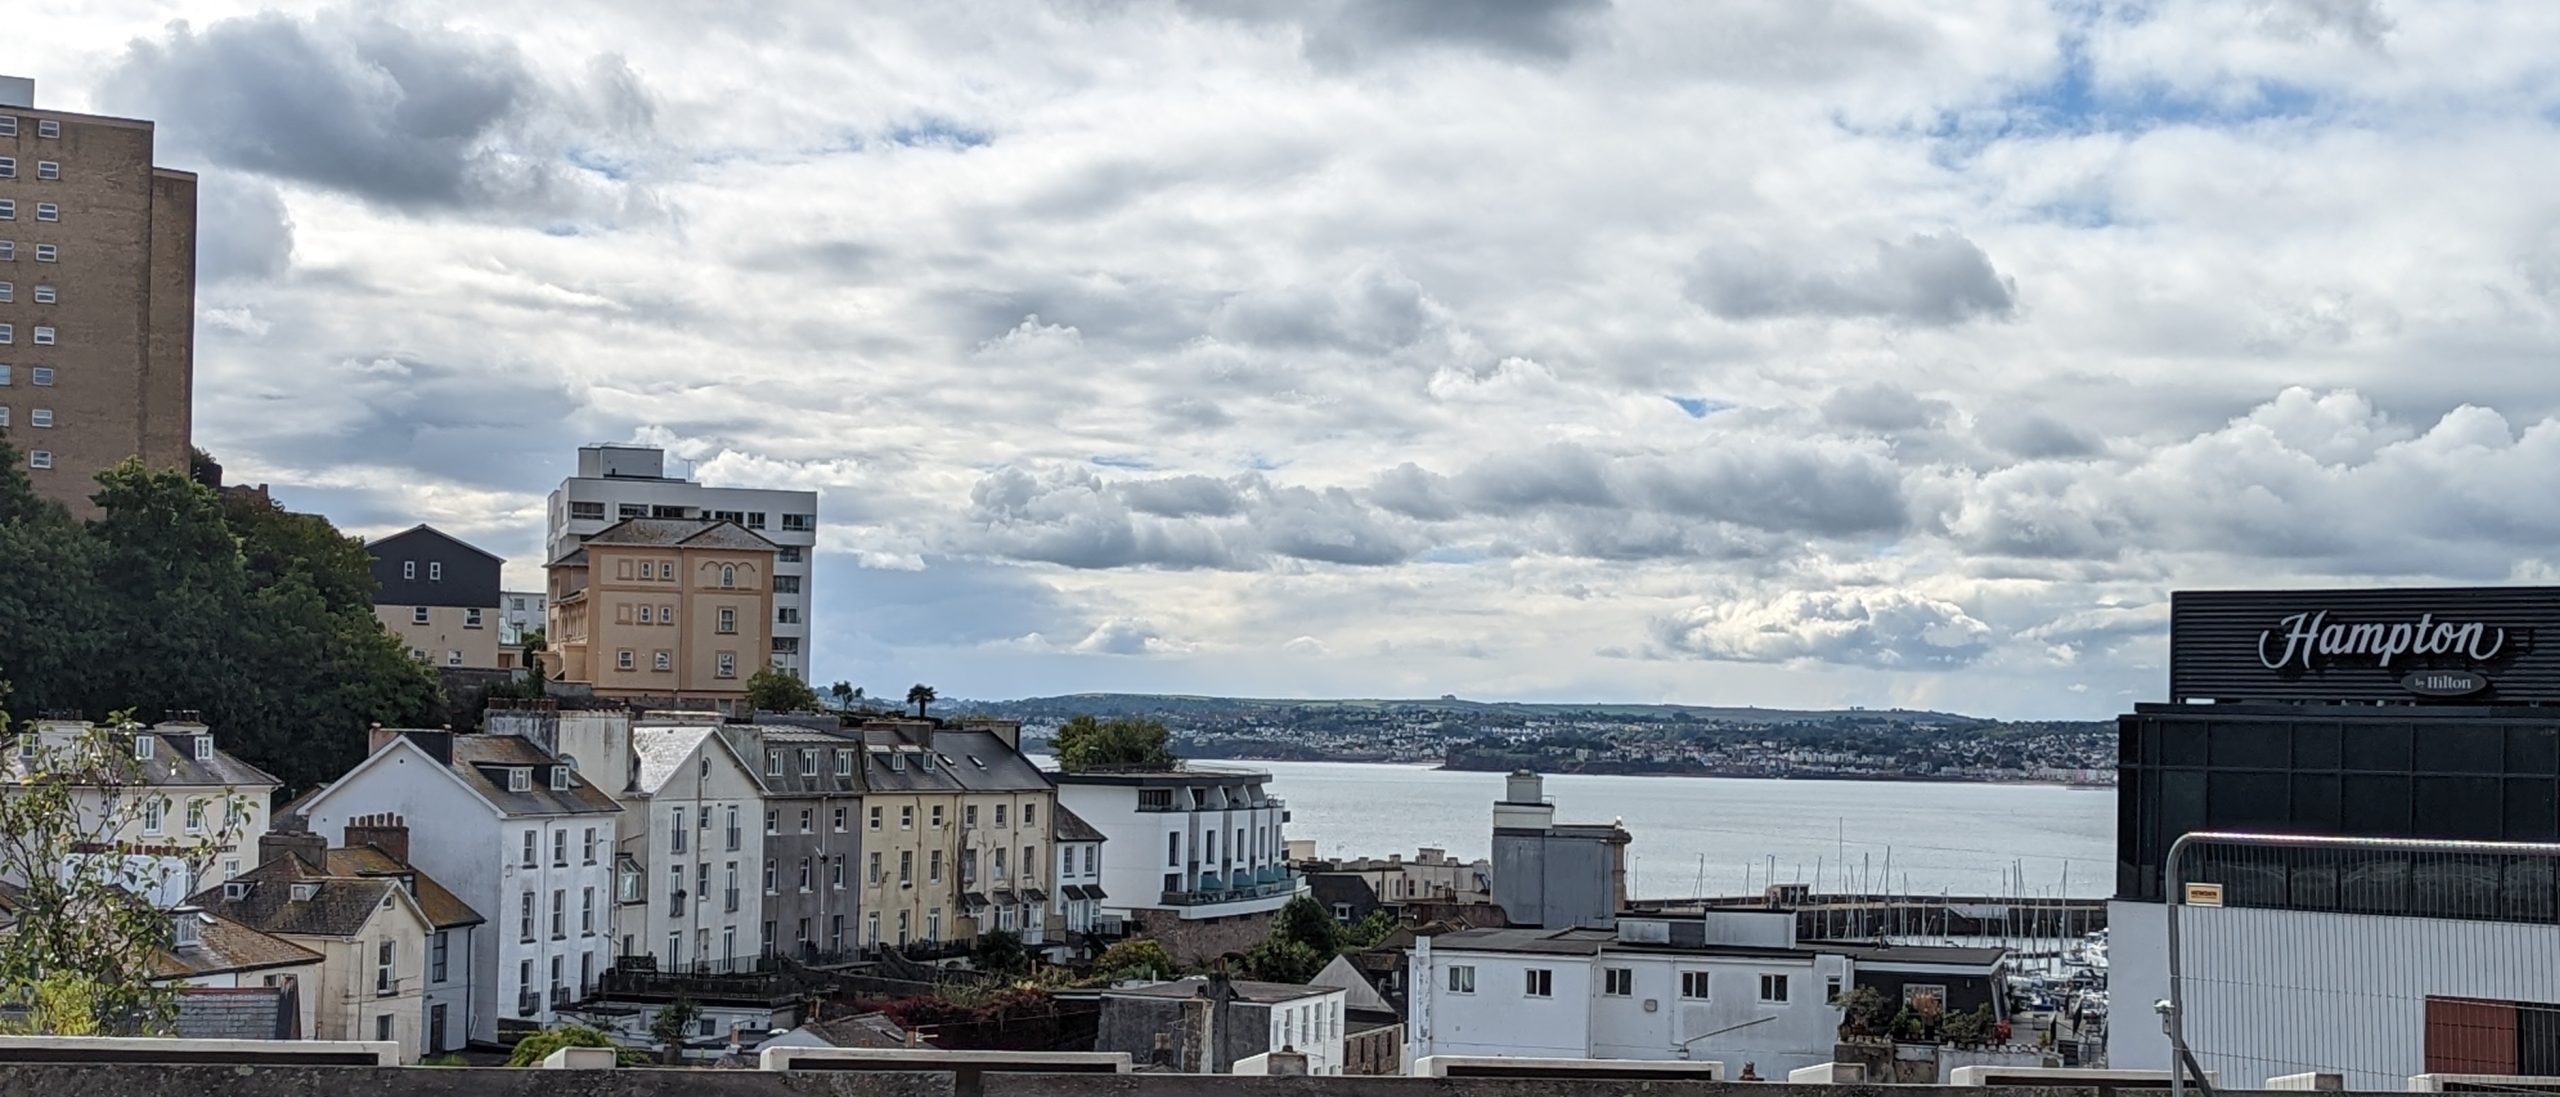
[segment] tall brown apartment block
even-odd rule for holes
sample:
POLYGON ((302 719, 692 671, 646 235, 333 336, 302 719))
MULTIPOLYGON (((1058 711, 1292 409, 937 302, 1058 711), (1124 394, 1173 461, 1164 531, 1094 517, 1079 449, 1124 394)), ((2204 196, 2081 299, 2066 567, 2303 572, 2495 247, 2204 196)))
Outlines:
POLYGON ((544 672, 567 682, 588 684, 596 696, 668 707, 696 706, 744 715, 746 679, 766 664, 773 610, 773 567, 779 547, 733 522, 633 517, 606 528, 547 564, 549 588, 544 672))
POLYGON ((96 474, 136 454, 155 468, 186 469, 190 458, 197 192, 195 174, 155 167, 153 123, 34 109, 31 81, 0 78, 0 424, 39 493, 89 515, 96 474))

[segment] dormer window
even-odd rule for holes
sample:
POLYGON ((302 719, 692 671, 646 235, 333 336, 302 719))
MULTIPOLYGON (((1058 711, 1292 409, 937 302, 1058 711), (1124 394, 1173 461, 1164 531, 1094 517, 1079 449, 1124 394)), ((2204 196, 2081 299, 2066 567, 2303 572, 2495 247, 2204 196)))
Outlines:
POLYGON ((531 790, 531 771, 529 767, 512 767, 508 770, 509 792, 525 792, 531 790))
POLYGON ((837 750, 836 755, 836 772, 838 776, 850 776, 852 772, 852 764, 853 752, 849 750, 837 750))
POLYGON ((903 772, 905 768, 905 759, 903 754, 893 752, 889 756, 889 767, 892 772, 903 772))
POLYGON ((200 762, 208 762, 213 760, 215 752, 213 736, 208 735, 199 735, 194 738, 194 759, 200 762))
POLYGON ((173 945, 180 948, 197 947, 201 942, 199 916, 191 912, 181 912, 172 919, 173 945))
POLYGON ((136 737, 134 745, 134 759, 142 761, 149 761, 154 757, 155 737, 150 735, 141 735, 136 737))
POLYGON ((292 901, 299 902, 311 901, 316 895, 319 885, 312 883, 298 882, 291 885, 290 894, 292 901))
POLYGON ((570 769, 566 766, 552 766, 550 770, 550 788, 554 791, 567 791, 571 789, 570 769))
POLYGON ((224 883, 224 896, 227 901, 238 901, 246 898, 250 892, 251 886, 248 882, 234 880, 224 883))

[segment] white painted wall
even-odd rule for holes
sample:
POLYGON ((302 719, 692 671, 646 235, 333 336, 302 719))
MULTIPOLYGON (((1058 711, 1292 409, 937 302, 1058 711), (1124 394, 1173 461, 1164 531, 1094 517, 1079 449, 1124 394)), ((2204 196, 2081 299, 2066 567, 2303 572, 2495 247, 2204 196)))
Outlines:
MULTIPOLYGON (((1057 789, 1058 800, 1107 837, 1099 881, 1109 897, 1101 909, 1121 913, 1144 908, 1167 909, 1160 900, 1168 873, 1181 875, 1186 889, 1198 882, 1191 863, 1217 864, 1223 877, 1238 867, 1254 869, 1287 863, 1281 807, 1273 806, 1182 811, 1139 811, 1137 787, 1061 782, 1057 789), (1241 858, 1230 850, 1240 829, 1247 835, 1241 858), (1213 863, 1208 835, 1218 833, 1213 863)), ((1276 910, 1292 896, 1282 894, 1260 899, 1181 909, 1189 917, 1207 918, 1276 910)), ((1267 785, 1267 778, 1202 774, 1198 786, 1267 785)))
MULTIPOLYGON (((612 964, 612 866, 616 827, 613 813, 505 820, 447 769, 404 738, 392 743, 315 797, 307 807, 313 833, 339 836, 353 817, 388 812, 400 814, 410 826, 410 861, 488 919, 471 935, 469 1036, 494 1041, 498 1017, 517 1017, 522 962, 533 961, 533 986, 548 993, 549 959, 561 957, 564 983, 577 987, 584 957, 590 979, 612 964), (549 904, 554 890, 563 892, 568 905, 564 940, 549 937, 549 904), (519 918, 521 895, 537 895, 534 941, 523 942, 519 918), (592 930, 582 931, 578 905, 589 887, 596 897, 592 930), (569 864, 552 864, 552 833, 564 833, 569 864), (523 834, 536 836, 536 867, 521 866, 523 834), (585 831, 596 831, 597 864, 584 865, 585 831)), ((551 1002, 535 1019, 549 1021, 551 1002)))
POLYGON ((1747 958, 1625 951, 1590 956, 1481 952, 1418 945, 1412 957, 1413 1016, 1409 1024, 1408 1060, 1433 1055, 1659 1060, 1704 1060, 1754 1064, 1763 1078, 1830 1060, 1841 1014, 1827 1002, 1826 986, 1833 977, 1848 982, 1851 964, 1841 955, 1747 958), (1703 1000, 1681 999, 1681 972, 1706 972, 1709 996, 1703 1000), (1625 968, 1633 972, 1632 994, 1608 996, 1604 969, 1625 968), (1787 977, 1787 1000, 1778 1003, 1760 998, 1762 975, 1787 977), (1529 971, 1547 970, 1553 996, 1540 998, 1526 994, 1529 971), (1474 993, 1450 990, 1450 967, 1474 967, 1474 993))
MULTIPOLYGON (((624 912, 642 911, 646 928, 625 926, 622 932, 639 932, 638 947, 667 967, 707 962, 751 965, 762 952, 763 874, 766 803, 756 780, 714 734, 705 736, 662 787, 625 796, 623 826, 630 828, 621 847, 648 869, 647 902, 624 912), (675 916, 671 893, 679 881, 688 894, 682 917, 675 916), (738 849, 728 848, 729 821, 733 812, 737 821, 738 849), (737 910, 728 910, 727 891, 734 877, 738 898, 737 910), (670 932, 682 936, 681 952, 669 954, 670 932), (685 832, 682 853, 675 849, 679 817, 685 832), (709 866, 708 890, 700 889, 704 865, 709 866), (734 953, 723 954, 724 942, 734 941, 734 953)), ((816 887, 828 887, 828 869, 813 867, 816 887)), ((860 867, 847 860, 848 887, 860 867)))
POLYGON ((1344 991, 1334 991, 1269 1006, 1270 1017, 1269 1048, 1275 1051, 1287 1047, 1306 1054, 1308 1075, 1335 1075, 1341 1073, 1345 1057, 1343 1014, 1347 998, 1344 991))
MULTIPOLYGON (((2349 1090, 2401 1089, 2410 1076, 2424 1072, 2425 999, 2428 995, 2560 1003, 2560 930, 2553 926, 2251 909, 2190 907, 2180 913, 2187 985, 2185 1030, 2201 1065, 2246 1086, 2273 1076, 2314 1071, 2341 1073, 2349 1090)), ((2167 1069, 2170 1060, 2168 1041, 2149 1011, 2152 1003, 2167 996, 2166 905, 2118 901, 2110 905, 2110 1068, 2167 1069)))

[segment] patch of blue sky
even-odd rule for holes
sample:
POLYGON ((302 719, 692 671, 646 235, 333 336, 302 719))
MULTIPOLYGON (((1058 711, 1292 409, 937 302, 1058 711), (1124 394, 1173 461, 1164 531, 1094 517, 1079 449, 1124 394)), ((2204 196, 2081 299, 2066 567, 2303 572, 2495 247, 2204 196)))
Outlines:
POLYGON ((989 144, 993 138, 987 131, 967 126, 950 119, 927 116, 914 123, 894 128, 885 135, 886 140, 897 145, 916 147, 944 147, 962 149, 979 147, 989 144))
POLYGON ((561 223, 546 226, 541 230, 545 235, 555 237, 573 237, 578 236, 582 233, 578 226, 571 224, 561 223))
POLYGON ((1096 455, 1089 458, 1090 463, 1103 467, 1136 470, 1152 470, 1158 466, 1142 457, 1127 455, 1096 455))
POLYGON ((623 181, 630 178, 630 170, 627 164, 587 148, 573 146, 563 154, 566 161, 579 169, 597 174, 614 181, 623 181))
POLYGON ((1692 418, 1701 419, 1716 411, 1727 409, 1732 405, 1704 397, 1669 395, 1664 397, 1692 418))

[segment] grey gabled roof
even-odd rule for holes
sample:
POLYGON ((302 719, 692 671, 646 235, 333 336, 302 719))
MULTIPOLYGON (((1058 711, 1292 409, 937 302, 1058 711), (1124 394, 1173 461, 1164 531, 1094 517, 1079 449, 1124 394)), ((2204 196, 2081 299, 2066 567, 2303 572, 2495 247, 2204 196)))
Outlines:
POLYGON ((1046 790, 1053 787, 1045 774, 996 734, 987 731, 941 730, 934 733, 931 747, 964 790, 976 792, 1026 791, 1046 790))
POLYGON ((502 778, 493 778, 488 768, 532 767, 536 769, 560 763, 558 759, 527 740, 513 735, 455 734, 452 740, 452 771, 471 788, 507 815, 618 814, 621 805, 582 776, 571 773, 569 790, 552 791, 542 773, 535 773, 528 791, 510 791, 502 778))
POLYGON ((398 880, 378 877, 334 876, 308 865, 295 855, 287 853, 270 857, 230 882, 247 884, 246 893, 239 899, 228 898, 232 884, 218 885, 195 894, 188 902, 209 912, 269 934, 351 938, 360 933, 376 911, 402 889, 398 880), (309 898, 296 899, 293 894, 297 883, 311 889, 309 898))
POLYGON ((198 1040, 274 1040, 298 1038, 299 1018, 293 991, 282 987, 188 987, 180 991, 172 1031, 180 1038, 198 1040))
MULTIPOLYGON (((152 758, 135 762, 141 781, 157 787, 246 787, 282 785, 280 779, 219 749, 219 739, 209 759, 199 760, 193 755, 196 738, 212 733, 205 724, 173 720, 148 727, 131 728, 133 737, 153 737, 152 758)), ((0 779, 20 777, 24 765, 18 752, 13 749, 0 758, 0 779)), ((65 727, 88 727, 84 724, 47 723, 34 725, 40 742, 54 743, 65 727)))
POLYGON ((1062 801, 1053 810, 1052 836, 1055 841, 1066 842, 1100 842, 1108 839, 1104 834, 1070 810, 1062 801))
POLYGON ((366 546, 369 552, 396 541, 403 540, 422 533, 503 564, 504 558, 422 523, 409 529, 368 542, 366 546))

